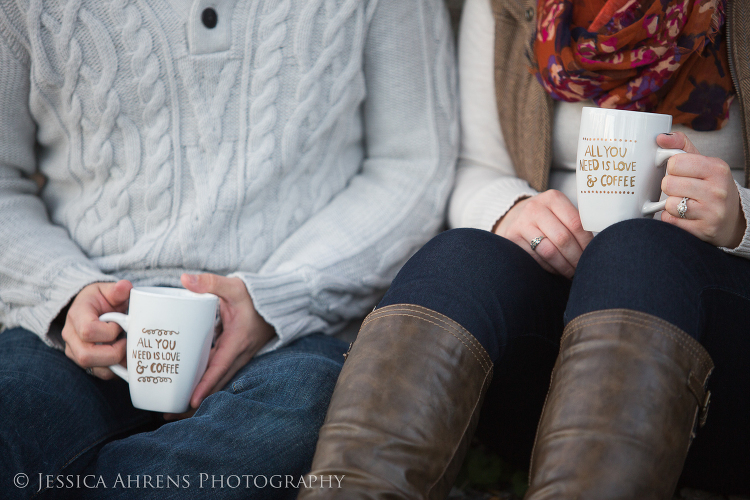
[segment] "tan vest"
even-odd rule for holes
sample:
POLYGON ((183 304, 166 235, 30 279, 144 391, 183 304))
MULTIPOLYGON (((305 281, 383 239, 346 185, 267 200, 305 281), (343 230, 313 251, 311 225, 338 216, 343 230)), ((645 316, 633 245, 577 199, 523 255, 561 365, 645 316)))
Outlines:
MULTIPOLYGON (((531 46, 536 24, 536 0, 492 0, 496 28, 495 49, 495 80, 497 104, 502 133, 517 174, 539 192, 547 189, 552 157, 551 145, 553 101, 538 82, 530 67, 531 46)), ((730 50, 730 64, 741 110, 745 164, 745 186, 750 188, 750 102, 745 102, 750 96, 750 0, 728 0, 727 11, 727 38, 730 50)))

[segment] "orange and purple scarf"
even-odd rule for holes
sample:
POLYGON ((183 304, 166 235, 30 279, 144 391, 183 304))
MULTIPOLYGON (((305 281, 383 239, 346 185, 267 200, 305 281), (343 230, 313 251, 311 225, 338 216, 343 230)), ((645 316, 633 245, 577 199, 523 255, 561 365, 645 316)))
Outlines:
POLYGON ((537 28, 534 46, 538 80, 555 100, 576 101, 592 99, 599 107, 658 112, 672 115, 674 123, 686 124, 696 130, 715 130, 721 128, 728 118, 729 105, 735 93, 729 69, 724 24, 724 0, 539 0, 537 28))

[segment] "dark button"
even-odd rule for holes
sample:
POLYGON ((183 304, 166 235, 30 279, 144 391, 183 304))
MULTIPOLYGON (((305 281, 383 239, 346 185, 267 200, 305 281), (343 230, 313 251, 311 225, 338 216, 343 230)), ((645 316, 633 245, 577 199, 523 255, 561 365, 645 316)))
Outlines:
POLYGON ((202 13, 201 19, 204 25, 209 29, 213 29, 217 24, 218 20, 218 16, 216 11, 212 8, 206 8, 202 13))
MULTIPOLYGON (((533 19, 534 15, 534 9, 530 7, 525 12, 525 17, 527 21, 531 21, 533 19)), ((204 14, 205 16, 205 11, 204 14)))

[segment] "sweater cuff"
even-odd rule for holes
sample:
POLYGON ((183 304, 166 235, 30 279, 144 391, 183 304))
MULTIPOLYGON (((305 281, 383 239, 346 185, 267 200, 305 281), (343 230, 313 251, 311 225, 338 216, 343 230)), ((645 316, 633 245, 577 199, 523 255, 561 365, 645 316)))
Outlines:
POLYGON ((462 220, 461 226, 491 231, 499 219, 503 217, 520 199, 529 197, 539 194, 525 181, 515 177, 508 177, 495 181, 478 191, 465 208, 462 220))
POLYGON ((257 354, 258 355, 274 350, 286 345, 308 333, 315 331, 327 333, 327 325, 321 318, 311 314, 312 298, 304 273, 267 274, 245 273, 234 273, 227 276, 242 278, 252 299, 256 310, 275 330, 277 336, 264 346, 257 354))
POLYGON ((746 227, 744 235, 741 242, 737 247, 732 249, 724 247, 720 247, 721 250, 731 254, 750 259, 750 190, 743 187, 735 181, 739 192, 741 204, 746 222, 746 227))
POLYGON ((48 280, 49 286, 42 302, 35 306, 23 308, 18 311, 18 324, 36 334, 49 346, 59 349, 64 349, 64 345, 48 335, 52 323, 59 314, 84 287, 95 282, 111 282, 118 281, 114 277, 104 274, 97 269, 79 262, 64 266, 57 275, 52 277, 48 280))

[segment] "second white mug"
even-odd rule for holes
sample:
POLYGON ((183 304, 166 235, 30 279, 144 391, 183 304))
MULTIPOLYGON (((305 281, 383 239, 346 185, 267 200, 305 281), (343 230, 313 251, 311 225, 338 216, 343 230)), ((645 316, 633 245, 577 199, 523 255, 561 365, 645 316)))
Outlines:
POLYGON ((623 220, 648 216, 664 209, 665 201, 658 202, 661 192, 661 180, 665 174, 662 164, 670 157, 685 151, 674 149, 662 149, 657 146, 656 137, 661 133, 668 133, 671 129, 672 115, 588 107, 583 109, 579 134, 576 167, 576 176, 578 207, 583 227, 587 231, 598 232, 615 223, 623 220))

